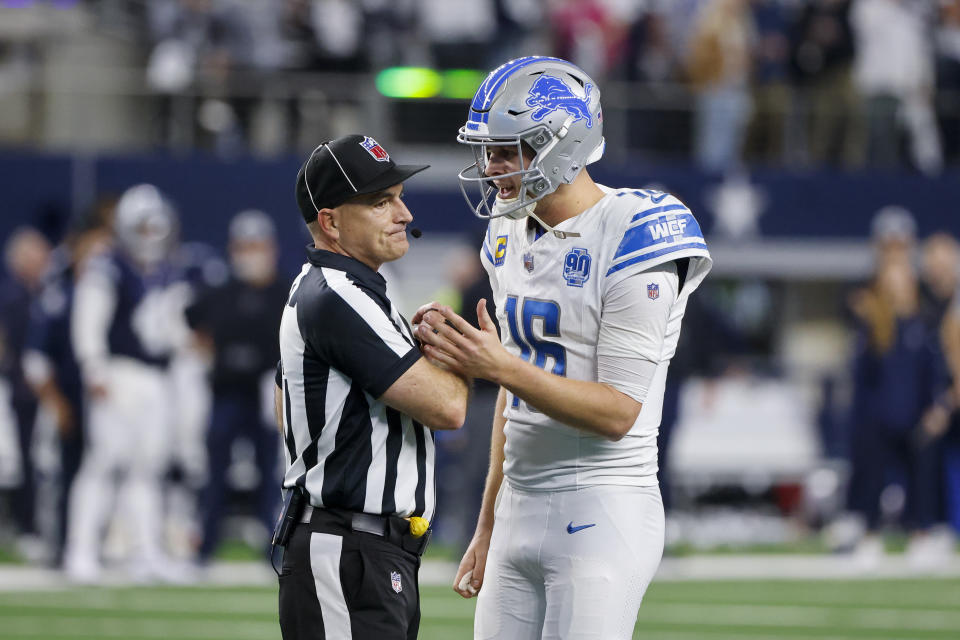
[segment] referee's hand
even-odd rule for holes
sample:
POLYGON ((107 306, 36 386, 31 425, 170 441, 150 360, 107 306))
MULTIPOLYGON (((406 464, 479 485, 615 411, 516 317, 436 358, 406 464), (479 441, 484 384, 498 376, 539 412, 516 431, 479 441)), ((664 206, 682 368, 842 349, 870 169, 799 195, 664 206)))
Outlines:
POLYGON ((477 304, 478 330, 447 306, 425 310, 421 317, 423 321, 418 327, 417 335, 422 344, 423 353, 432 361, 467 378, 483 378, 499 384, 499 377, 513 358, 501 344, 496 327, 486 309, 486 301, 482 298, 477 304))

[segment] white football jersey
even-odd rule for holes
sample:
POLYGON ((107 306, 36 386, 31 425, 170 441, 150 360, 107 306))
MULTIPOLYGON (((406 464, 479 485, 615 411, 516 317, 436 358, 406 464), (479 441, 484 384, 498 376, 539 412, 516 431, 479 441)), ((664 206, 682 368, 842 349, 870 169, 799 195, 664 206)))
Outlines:
MULTIPOLYGON (((601 186, 606 195, 594 206, 556 226, 562 236, 547 231, 537 238, 525 218, 518 220, 502 217, 491 219, 480 255, 491 281, 503 343, 508 351, 557 375, 588 381, 598 381, 598 348, 608 291, 616 284, 635 275, 652 280, 646 286, 646 297, 639 296, 635 304, 653 303, 668 304, 668 318, 653 377, 637 420, 625 438, 614 442, 556 421, 507 392, 504 473, 513 485, 526 489, 553 490, 603 484, 645 486, 656 485, 657 455, 656 442, 668 365, 676 347, 687 298, 705 277, 712 263, 699 224, 684 204, 673 196, 653 190, 611 189, 601 186), (690 260, 679 273, 680 291, 661 291, 660 280, 642 272, 682 257, 690 260)), ((649 347, 637 344, 635 350, 649 357, 649 347)))

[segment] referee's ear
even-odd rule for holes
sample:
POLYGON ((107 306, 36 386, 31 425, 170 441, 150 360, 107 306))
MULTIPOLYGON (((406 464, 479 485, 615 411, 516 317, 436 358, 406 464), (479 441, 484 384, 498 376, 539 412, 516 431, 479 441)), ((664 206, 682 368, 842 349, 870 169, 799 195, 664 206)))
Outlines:
POLYGON ((335 240, 339 240, 339 231, 337 224, 336 213, 334 209, 328 208, 323 208, 318 211, 318 216, 317 221, 320 232, 324 238, 335 240))

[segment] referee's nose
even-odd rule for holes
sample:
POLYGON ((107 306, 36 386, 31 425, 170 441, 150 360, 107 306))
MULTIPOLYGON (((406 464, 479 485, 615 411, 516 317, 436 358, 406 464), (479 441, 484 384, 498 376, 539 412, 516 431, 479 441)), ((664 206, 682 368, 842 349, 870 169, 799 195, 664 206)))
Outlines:
POLYGON ((407 224, 413 220, 413 216, 403 200, 399 198, 397 200, 399 206, 396 208, 395 221, 399 223, 407 224))

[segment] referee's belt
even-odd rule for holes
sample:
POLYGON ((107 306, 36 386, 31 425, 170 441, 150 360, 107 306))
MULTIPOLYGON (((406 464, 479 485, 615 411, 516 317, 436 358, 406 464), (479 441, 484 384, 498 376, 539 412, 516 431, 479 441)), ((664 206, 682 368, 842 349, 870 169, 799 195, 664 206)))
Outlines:
POLYGON ((386 516, 329 508, 321 508, 306 504, 300 519, 301 523, 309 523, 315 530, 342 535, 352 532, 359 532, 377 536, 409 552, 422 556, 427 546, 431 534, 430 530, 417 538, 410 533, 409 521, 397 516, 386 516))

